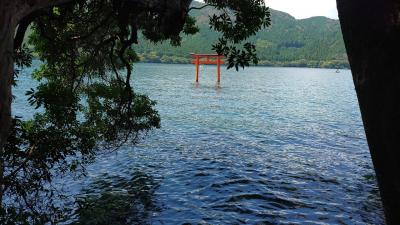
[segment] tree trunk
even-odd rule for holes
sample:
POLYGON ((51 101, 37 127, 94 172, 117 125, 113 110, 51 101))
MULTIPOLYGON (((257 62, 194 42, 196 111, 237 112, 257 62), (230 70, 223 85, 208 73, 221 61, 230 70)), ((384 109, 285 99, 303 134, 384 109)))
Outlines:
POLYGON ((15 5, 10 1, 5 1, 1 0, 0 3, 0 206, 1 208, 4 187, 3 183, 4 159, 3 152, 3 148, 8 138, 11 125, 11 107, 12 95, 11 91, 13 74, 14 70, 13 65, 14 65, 13 54, 13 43, 14 35, 16 24, 15 18, 12 13, 15 5))
POLYGON ((361 112, 369 147, 376 173, 384 208, 387 224, 400 225, 400 1, 396 0, 337 0, 339 15, 346 47, 350 63, 361 112))
POLYGON ((5 3, 8 1, 1 1, 0 6, 0 149, 2 148, 6 141, 8 137, 11 124, 11 102, 12 98, 11 91, 11 83, 12 81, 14 68, 13 67, 14 62, 13 59, 13 40, 15 29, 16 24, 13 19, 12 12, 10 4, 5 3))

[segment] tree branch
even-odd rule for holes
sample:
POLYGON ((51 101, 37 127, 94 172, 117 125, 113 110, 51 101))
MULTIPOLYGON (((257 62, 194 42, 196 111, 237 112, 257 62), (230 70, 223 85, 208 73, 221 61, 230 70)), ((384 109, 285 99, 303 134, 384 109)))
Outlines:
POLYGON ((25 19, 25 17, 27 17, 32 14, 34 14, 39 11, 45 9, 56 6, 59 6, 71 3, 77 0, 37 0, 32 2, 34 3, 30 3, 30 1, 25 2, 25 3, 16 14, 17 21, 21 21, 25 19))
POLYGON ((208 4, 206 4, 200 7, 190 7, 188 11, 189 12, 192 10, 200 10, 205 8, 209 6, 216 7, 216 5, 208 4))
POLYGON ((14 50, 16 50, 20 48, 24 40, 25 34, 30 24, 38 17, 44 14, 45 14, 46 11, 44 10, 40 10, 25 17, 21 20, 18 26, 18 29, 14 38, 14 50))

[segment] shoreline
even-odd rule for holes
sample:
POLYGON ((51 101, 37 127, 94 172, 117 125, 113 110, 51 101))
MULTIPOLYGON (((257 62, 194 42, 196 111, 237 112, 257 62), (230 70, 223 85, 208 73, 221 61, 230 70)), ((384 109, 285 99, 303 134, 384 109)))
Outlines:
MULTIPOLYGON (((346 70, 350 70, 350 67, 348 66, 340 67, 312 66, 293 65, 277 64, 260 64, 256 65, 250 65, 250 67, 260 67, 279 68, 300 68, 319 69, 333 69, 346 70)), ((192 63, 176 62, 170 62, 150 61, 139 61, 135 63, 152 64, 162 64, 181 65, 192 65, 192 63)))

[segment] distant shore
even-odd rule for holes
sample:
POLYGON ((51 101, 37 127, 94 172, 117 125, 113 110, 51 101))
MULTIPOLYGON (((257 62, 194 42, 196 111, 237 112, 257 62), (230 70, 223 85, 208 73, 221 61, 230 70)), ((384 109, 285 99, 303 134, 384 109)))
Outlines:
MULTIPOLYGON (((271 67, 282 67, 305 68, 314 68, 337 69, 350 69, 349 63, 346 61, 337 60, 327 61, 317 61, 299 60, 295 61, 277 62, 265 61, 261 60, 257 65, 258 66, 271 67)), ((149 63, 172 64, 191 64, 191 63, 190 59, 189 59, 181 57, 179 58, 175 58, 175 60, 167 60, 164 58, 156 59, 152 59, 150 60, 141 58, 140 63, 149 63)))

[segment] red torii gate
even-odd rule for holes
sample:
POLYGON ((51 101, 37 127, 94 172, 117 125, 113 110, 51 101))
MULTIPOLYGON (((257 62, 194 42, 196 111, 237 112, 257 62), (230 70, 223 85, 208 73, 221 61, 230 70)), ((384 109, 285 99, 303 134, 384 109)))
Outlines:
POLYGON ((217 65, 217 82, 220 83, 221 77, 221 68, 220 70, 221 64, 224 64, 224 61, 222 60, 224 57, 223 55, 213 54, 197 54, 191 53, 191 56, 195 59, 191 62, 196 65, 196 81, 198 84, 199 80, 199 65, 204 64, 213 65, 217 65), (206 60, 201 60, 204 59, 206 60))

